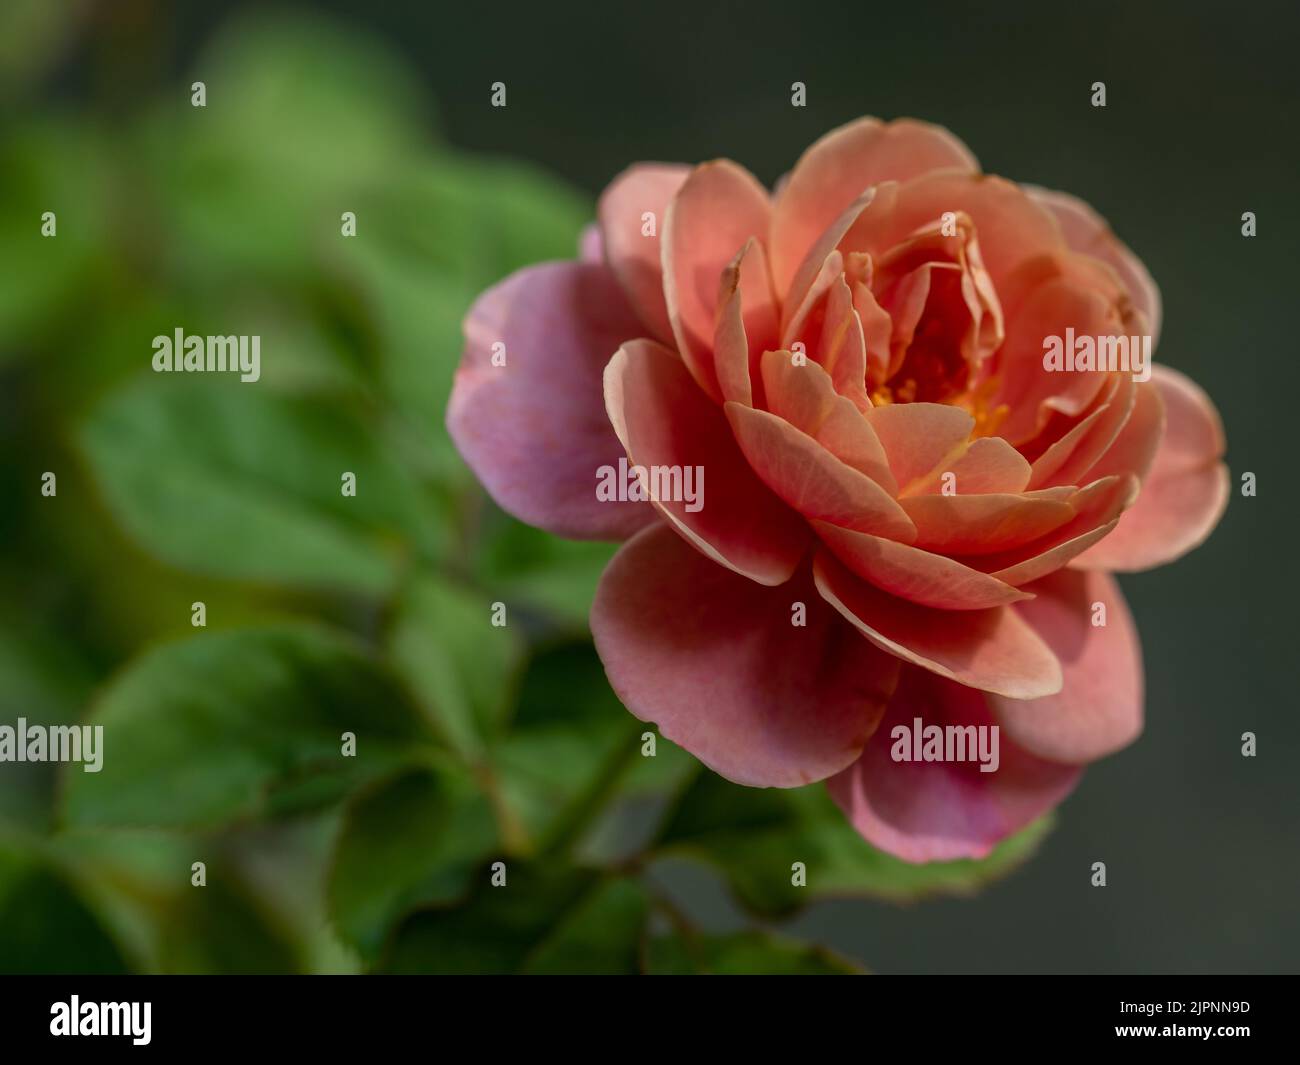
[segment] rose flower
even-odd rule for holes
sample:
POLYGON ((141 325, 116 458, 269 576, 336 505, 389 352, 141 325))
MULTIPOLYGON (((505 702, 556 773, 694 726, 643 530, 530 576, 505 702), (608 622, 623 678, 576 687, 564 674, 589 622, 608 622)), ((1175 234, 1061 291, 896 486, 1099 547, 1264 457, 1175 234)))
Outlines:
POLYGON ((604 574, 591 613, 592 633, 612 686, 629 710, 728 779, 751 786, 795 787, 822 780, 857 830, 875 846, 910 861, 977 857, 1063 800, 1087 764, 1130 744, 1142 729, 1143 673, 1136 629, 1112 572, 1148 569, 1178 557, 1206 539, 1227 503, 1224 437, 1215 407, 1187 377, 1148 361, 1161 321, 1160 294, 1144 266, 1080 200, 982 174, 969 150, 944 129, 915 121, 862 119, 829 133, 808 149, 773 195, 736 163, 633 165, 607 188, 579 260, 524 268, 480 296, 465 321, 466 347, 449 406, 448 427, 461 453, 499 505, 522 520, 565 537, 625 540, 604 574), (900 755, 892 736, 917 724, 964 737, 997 727, 998 762, 900 755), (610 468, 632 470, 633 490, 612 496, 596 489, 610 468), (698 499, 672 491, 694 470, 698 499))

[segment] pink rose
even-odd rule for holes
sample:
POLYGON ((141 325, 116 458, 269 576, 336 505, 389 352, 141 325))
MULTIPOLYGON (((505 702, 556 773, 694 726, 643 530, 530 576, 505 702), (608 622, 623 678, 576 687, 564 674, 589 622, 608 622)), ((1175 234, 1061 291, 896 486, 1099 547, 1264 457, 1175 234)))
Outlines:
POLYGON ((854 825, 872 844, 910 861, 978 857, 1064 799, 1087 763, 1127 746, 1142 730, 1142 661, 1134 625, 1112 571, 1144 570, 1181 556, 1208 536, 1227 503, 1223 432, 1214 406, 1187 377, 1144 360, 1160 328, 1160 294, 1144 267, 1087 206, 1072 198, 981 174, 971 153, 947 131, 917 121, 859 119, 814 143, 773 196, 736 163, 633 165, 606 189, 580 262, 538 264, 483 293, 465 321, 467 344, 448 410, 448 427, 462 454, 500 505, 520 519, 566 537, 626 540, 601 580, 590 623, 612 686, 628 708, 723 776, 745 785, 791 787, 823 780, 854 825), (597 483, 622 461, 646 469, 657 500, 598 497, 597 483), (926 760, 910 739, 917 718, 947 740, 941 760, 926 760), (975 757, 976 735, 1000 737, 995 771, 975 757), (705 472, 695 498, 682 489, 697 466, 705 472))

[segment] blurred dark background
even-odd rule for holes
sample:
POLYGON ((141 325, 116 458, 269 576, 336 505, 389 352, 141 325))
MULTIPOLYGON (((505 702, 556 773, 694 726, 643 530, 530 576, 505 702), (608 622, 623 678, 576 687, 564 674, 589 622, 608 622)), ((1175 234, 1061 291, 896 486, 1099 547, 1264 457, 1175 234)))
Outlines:
MULTIPOLYGON (((422 79, 432 127, 459 149, 532 161, 593 195, 630 161, 735 158, 771 184, 823 131, 859 115, 915 116, 945 125, 967 142, 989 172, 1074 193, 1094 206, 1147 264, 1163 291, 1165 318, 1157 358, 1191 375, 1214 399, 1226 422, 1233 493, 1226 517, 1207 545, 1167 569, 1121 579, 1142 634, 1147 674, 1147 727, 1138 744, 1090 769, 1035 859, 977 896, 896 906, 859 901, 821 902, 794 926, 881 972, 1279 972, 1300 968, 1300 722, 1295 675, 1298 527, 1294 449, 1300 388, 1296 311, 1300 77, 1295 48, 1300 21, 1292 4, 1091 3, 1087 4, 805 4, 768 2, 664 4, 364 3, 335 0, 310 7, 378 35, 422 79), (1258 477, 1258 497, 1241 498, 1239 477, 1248 470, 1258 477), (508 108, 489 107, 490 84, 508 86, 508 108), (1107 863, 1108 887, 1089 886, 1092 862, 1107 863), (1258 735, 1258 757, 1241 757, 1242 732, 1258 735), (807 107, 789 105, 793 81, 807 83, 807 107), (1258 236, 1241 236, 1244 211, 1257 214, 1258 236), (1089 103, 1095 81, 1106 84, 1107 107, 1089 103)), ((95 8, 91 30, 73 41, 46 90, 50 101, 108 113, 187 78, 210 36, 235 12, 269 4, 120 2, 95 8)), ((693 907, 722 928, 737 920, 724 888, 711 875, 685 865, 665 873, 693 907)))

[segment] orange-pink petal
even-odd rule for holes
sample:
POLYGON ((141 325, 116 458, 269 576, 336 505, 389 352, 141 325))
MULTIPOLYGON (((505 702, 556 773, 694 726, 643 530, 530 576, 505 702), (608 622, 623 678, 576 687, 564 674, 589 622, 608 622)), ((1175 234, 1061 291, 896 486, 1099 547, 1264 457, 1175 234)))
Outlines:
POLYGON ((603 263, 547 263, 521 270, 480 295, 463 323, 466 343, 447 409, 447 428, 462 456, 495 501, 506 511, 527 523, 570 538, 622 539, 657 519, 646 502, 600 501, 595 494, 599 468, 616 463, 624 452, 605 413, 601 389, 601 371, 621 342, 641 328, 617 284, 603 263))
POLYGON ((813 528, 835 556, 852 572, 884 591, 923 606, 947 610, 986 609, 1029 598, 1030 594, 1019 590, 995 578, 941 555, 883 538, 846 529, 818 521, 812 521, 813 528))
POLYGON ((805 523, 764 486, 739 451, 723 413, 700 390, 675 353, 650 340, 635 340, 623 345, 606 366, 604 378, 606 411, 630 463, 678 470, 684 479, 688 467, 703 471, 698 504, 688 499, 657 499, 653 504, 678 532, 710 559, 762 584, 775 585, 790 579, 810 539, 805 523))
POLYGON ((1120 750, 1139 736, 1143 722, 1143 668, 1136 627, 1118 584, 1107 574, 1064 569, 1027 587, 1036 597, 1014 607, 1051 647, 1061 664, 1064 680, 1062 692, 1030 701, 1015 701, 989 696, 993 715, 1013 742, 1043 759, 1080 766, 1120 750))
POLYGON ((660 241, 668 205, 690 172, 690 167, 684 164, 640 163, 625 170, 605 189, 598 206, 598 216, 605 257, 644 327, 638 334, 646 333, 666 343, 672 343, 672 333, 665 301, 660 241))
POLYGON ((593 638, 615 693, 636 717, 658 724, 660 732, 729 780, 752 786, 797 787, 826 777, 852 764, 875 729, 899 672, 898 660, 872 647, 816 594, 805 570, 781 587, 763 587, 709 561, 661 525, 625 543, 603 574, 590 615, 593 638))
POLYGON ((887 124, 873 118, 862 118, 825 134, 803 154, 783 187, 774 212, 772 228, 772 265, 777 292, 786 292, 808 250, 849 205, 866 190, 885 181, 904 181, 933 170, 952 168, 974 173, 979 166, 967 147, 941 127, 904 118, 887 124))
POLYGON ((1226 446, 1219 414, 1206 394, 1192 380, 1166 367, 1157 366, 1151 380, 1158 385, 1165 412, 1166 431, 1135 503, 1121 516, 1117 528, 1074 562, 1079 567, 1129 572, 1153 568, 1178 558, 1203 542, 1219 521, 1227 505, 1229 490, 1228 470, 1220 460, 1226 446))
POLYGON ((1153 347, 1158 339, 1161 327, 1162 309, 1159 289, 1143 263, 1125 244, 1118 239, 1105 221, 1088 205, 1074 196, 1033 186, 1025 186, 1027 193, 1054 215, 1060 225, 1066 241, 1071 249, 1099 259, 1111 266, 1124 284, 1133 303, 1146 316, 1153 339, 1153 347))
POLYGON ((876 847, 912 863, 985 858, 997 843, 1028 825, 1063 801, 1077 783, 1081 770, 1039 759, 1002 734, 998 739, 997 771, 981 772, 978 729, 984 729, 985 752, 991 752, 991 728, 996 724, 982 693, 914 668, 905 668, 882 721, 857 763, 827 782, 828 791, 860 834, 876 847), (914 754, 904 737, 914 733, 918 718, 922 727, 957 728, 976 745, 976 756, 960 761, 895 760, 893 754, 914 754))
POLYGON ((915 537, 915 528, 893 497, 871 478, 843 462, 818 442, 773 413, 729 402, 724 407, 741 450, 755 472, 785 503, 807 518, 817 518, 842 526, 906 541, 915 537))
POLYGON ((667 312, 677 348, 691 373, 710 396, 721 401, 721 392, 711 357, 720 288, 724 270, 751 238, 762 241, 768 232, 770 208, 766 191, 749 172, 728 160, 719 160, 697 166, 683 183, 669 205, 664 225, 661 251, 667 312))
POLYGON ((814 575, 819 592, 873 643, 915 665, 968 686, 1017 698, 1036 698, 1059 691, 1062 681, 1059 663, 1042 639, 1009 607, 961 611, 932 609, 889 595, 856 576, 823 549, 814 555, 814 575))

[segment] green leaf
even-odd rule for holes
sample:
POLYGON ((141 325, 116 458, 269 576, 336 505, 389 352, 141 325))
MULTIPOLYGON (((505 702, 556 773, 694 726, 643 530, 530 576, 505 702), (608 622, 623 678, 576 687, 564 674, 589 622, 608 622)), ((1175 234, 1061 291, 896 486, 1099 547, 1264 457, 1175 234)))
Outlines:
POLYGON ((241 882, 220 865, 208 866, 206 887, 191 886, 177 895, 172 906, 162 917, 160 970, 165 973, 194 975, 213 974, 255 975, 300 973, 304 964, 288 932, 264 910, 241 882))
POLYGON ((370 426, 337 404, 273 395, 256 383, 152 373, 107 397, 83 424, 79 439, 97 483, 119 521, 135 539, 164 562, 202 574, 285 584, 315 586, 383 595, 395 582, 406 551, 436 558, 445 534, 437 510, 370 426), (356 497, 342 495, 343 473, 356 474, 356 497))
MULTIPOLYGON (((492 161, 462 153, 412 160, 370 188, 358 214, 358 244, 362 238, 362 217, 366 217, 366 238, 406 268, 432 271, 437 276, 464 284, 476 293, 517 270, 547 260, 576 258, 581 228, 595 216, 591 201, 560 180, 532 166, 515 161, 492 161)), ((351 244, 342 249, 351 255, 351 244)))
POLYGON ((646 954, 646 971, 653 975, 686 975, 699 974, 732 975, 760 974, 767 975, 855 975, 865 972, 860 966, 824 948, 761 930, 749 930, 736 933, 717 935, 699 932, 681 932, 648 940, 646 954))
POLYGON ((0 97, 10 97, 19 87, 26 87, 47 69, 64 49, 90 9, 89 0, 64 0, 60 3, 50 3, 45 0, 8 0, 0 9, 0 97))
POLYGON ((127 972, 127 963, 109 932, 62 873, 33 850, 12 839, 0 838, 0 972, 11 974, 113 974, 127 972))
POLYGON ((433 458, 441 481, 467 487, 473 482, 445 430, 445 411, 464 342, 461 324, 477 294, 517 269, 539 261, 574 257, 581 225, 592 216, 592 205, 559 182, 514 164, 498 164, 444 155, 412 162, 376 183, 357 207, 357 237, 330 244, 330 269, 354 291, 373 333, 375 358, 383 391, 433 458))
POLYGON ((491 761, 498 773, 504 801, 522 823, 527 836, 541 849, 575 837, 612 794, 624 772, 640 757, 640 734, 644 726, 628 714, 610 689, 601 664, 590 642, 560 643, 540 650, 528 664, 522 682, 510 733, 492 750, 491 761))
POLYGON ((467 773, 446 767, 409 770, 354 797, 347 806, 328 883, 329 907, 333 922, 342 937, 366 957, 372 957, 382 945, 390 927, 412 908, 453 901, 469 892, 473 874, 496 847, 497 837, 492 808, 467 773))
POLYGON ((560 623, 562 631, 586 633, 591 605, 599 579, 617 549, 617 544, 586 541, 568 541, 530 527, 506 515, 493 505, 485 505, 481 529, 476 530, 473 570, 478 580, 506 600, 538 611, 560 623))
POLYGON ((104 247, 108 221, 109 155, 101 136, 87 126, 69 121, 48 119, 9 131, 0 140, 0 247, 0 275, 6 280, 0 287, 0 364, 30 349, 25 343, 31 331, 66 311, 85 283, 104 265, 104 247), (46 236, 41 232, 46 211, 55 214, 56 236, 46 236))
POLYGON ((902 902, 932 895, 964 895, 1009 872, 1031 854, 1051 825, 1047 817, 1001 843, 987 859, 911 864, 875 849, 857 834, 822 786, 791 789, 743 789, 703 769, 680 801, 655 847, 658 854, 680 854, 712 862, 722 871, 742 905, 765 917, 784 916, 817 899, 860 895, 902 902), (798 888, 791 883, 793 862, 804 862, 808 885, 798 888))
POLYGON ((544 867, 510 863, 505 886, 491 887, 486 869, 476 894, 465 904, 456 908, 432 909, 414 914, 397 929, 379 969, 393 973, 549 973, 616 974, 637 972, 650 902, 638 882, 550 863, 544 867))
POLYGON ((389 652, 392 662, 449 743, 465 757, 479 761, 487 744, 500 732, 524 653, 523 641, 516 627, 491 625, 491 597, 426 575, 406 588, 389 635, 389 652))
POLYGON ((216 833, 192 834, 160 829, 93 829, 62 831, 49 843, 63 865, 73 871, 93 907, 134 960, 137 971, 223 972, 266 971, 359 972, 360 961, 334 934, 326 916, 324 886, 327 868, 339 827, 338 807, 311 815, 249 825, 216 833), (206 886, 192 884, 194 861, 205 862, 206 886), (224 942, 237 927, 248 940, 237 945, 224 942))
MULTIPOLYGON (((20 716, 30 725, 66 725, 78 720, 93 686, 94 677, 75 644, 41 624, 30 607, 24 610, 6 603, 0 604, 0 725, 15 727, 20 716)), ((0 771, 0 824, 11 824, 29 830, 46 829, 53 812, 56 766, 50 763, 4 763, 0 771)))
POLYGON ((640 723, 640 734, 635 741, 639 752, 644 756, 647 732, 654 736, 654 755, 635 758, 613 785, 607 802, 582 840, 577 857, 586 864, 609 866, 635 859, 655 839, 676 795, 699 772, 699 763, 687 752, 656 733, 653 725, 640 723))
POLYGON ((408 143, 430 128, 427 97, 415 72, 376 36, 316 14, 264 10, 228 21, 195 67, 208 86, 207 107, 198 113, 216 142, 266 166, 313 177, 311 184, 321 187, 351 174, 380 174, 408 143))
POLYGON ((596 883, 561 916, 547 936, 533 948, 525 961, 523 971, 534 974, 617 974, 637 972, 646 921, 650 910, 649 898, 638 882, 627 878, 609 877, 596 883))
POLYGON ((416 261, 408 254, 385 246, 382 235, 369 233, 348 242, 332 257, 368 328, 378 382, 387 401, 426 455, 438 482, 463 490, 474 481, 455 449, 445 427, 445 413, 463 344, 461 323, 478 290, 473 284, 445 274, 429 261, 416 261))
POLYGON ((132 663, 109 687, 85 723, 102 727, 102 770, 87 774, 79 764, 65 767, 65 817, 76 826, 208 826, 320 806, 427 750, 419 715, 385 672, 347 639, 318 627, 289 624, 211 633, 157 647, 132 663), (342 733, 356 734, 356 756, 342 755, 342 733))
POLYGON ((192 79, 206 83, 206 107, 191 107, 189 80, 143 128, 139 153, 151 163, 145 168, 175 247, 188 251, 176 264, 196 278, 272 277, 309 279, 317 274, 327 248, 341 239, 341 214, 348 209, 360 214, 359 199, 365 187, 384 182, 400 162, 426 147, 430 125, 417 78, 375 38, 314 15, 259 13, 230 21, 193 68, 192 79))

